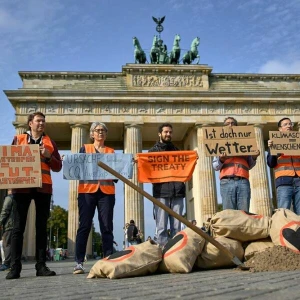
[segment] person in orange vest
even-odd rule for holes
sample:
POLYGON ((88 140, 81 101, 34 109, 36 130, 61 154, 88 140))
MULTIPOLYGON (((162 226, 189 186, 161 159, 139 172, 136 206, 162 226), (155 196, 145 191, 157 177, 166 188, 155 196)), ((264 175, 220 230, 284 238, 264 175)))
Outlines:
MULTIPOLYGON (((293 204, 293 209, 296 214, 300 216, 300 155, 293 156, 283 155, 285 154, 271 155, 270 152, 270 148, 268 148, 267 163, 269 167, 274 169, 276 190, 277 196, 277 207, 291 209, 291 205, 293 204)), ((282 132, 287 132, 292 131, 294 125, 289 118, 282 118, 278 123, 278 130, 282 132)), ((273 140, 268 140, 268 147, 271 147, 273 144, 273 140)))
MULTIPOLYGON (((113 216, 115 201, 115 188, 113 180, 102 180, 88 181, 80 180, 78 188, 79 227, 77 232, 76 241, 76 265, 72 274, 84 274, 85 271, 83 266, 87 243, 89 234, 91 229, 92 223, 96 208, 98 211, 98 217, 102 239, 103 257, 107 257, 113 253, 113 243, 114 239, 113 230, 113 216)), ((93 141, 93 144, 86 144, 80 149, 80 153, 114 153, 114 149, 105 146, 104 144, 107 137, 108 129, 104 123, 94 122, 90 128, 90 137, 93 141)))
MULTIPOLYGON (((241 210, 249 212, 251 193, 249 178, 249 170, 253 168, 256 164, 256 160, 260 153, 258 149, 257 154, 250 156, 227 156, 225 152, 220 156, 214 157, 213 162, 213 167, 216 171, 220 171, 220 190, 223 206, 223 210, 228 209, 241 210)), ((224 121, 224 126, 238 126, 237 120, 232 117, 227 117, 224 121)))
POLYGON ((57 274, 46 266, 47 232, 47 221, 49 217, 50 207, 50 203, 52 195, 52 181, 50 171, 59 172, 62 167, 62 162, 55 143, 49 136, 44 133, 46 123, 44 114, 40 112, 36 112, 28 116, 28 122, 29 130, 23 134, 16 135, 13 140, 13 145, 17 145, 38 144, 40 152, 42 177, 42 188, 25 188, 13 189, 14 220, 14 224, 11 241, 11 271, 7 274, 6 279, 15 279, 20 277, 22 266, 21 261, 23 242, 23 236, 26 224, 28 210, 32 199, 34 200, 36 209, 36 276, 53 276, 57 274))

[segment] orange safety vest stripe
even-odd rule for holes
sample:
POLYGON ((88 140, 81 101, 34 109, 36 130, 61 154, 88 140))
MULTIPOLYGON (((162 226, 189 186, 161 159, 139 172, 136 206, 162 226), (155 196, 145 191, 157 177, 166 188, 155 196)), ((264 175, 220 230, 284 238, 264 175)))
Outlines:
MULTIPOLYGON (((111 180, 95 180, 91 181, 81 180, 79 182, 78 189, 78 193, 95 193, 100 188, 101 191, 106 194, 115 194, 115 189, 114 182, 111 180)), ((85 149, 85 153, 97 153, 93 144, 86 144, 84 145, 85 149)), ((104 153, 114 153, 114 149, 107 147, 104 148, 104 153)))
POLYGON ((249 166, 246 158, 241 156, 239 157, 233 157, 225 160, 225 161, 220 171, 220 179, 227 176, 238 176, 243 177, 248 179, 249 177, 249 166))
MULTIPOLYGON (((52 180, 50 170, 51 170, 49 165, 46 162, 46 158, 42 157, 41 158, 41 167, 42 179, 42 183, 48 184, 52 184, 52 180)), ((44 146, 51 154, 52 155, 54 151, 54 147, 53 146, 50 138, 46 135, 45 134, 42 138, 42 141, 44 146)), ((28 144, 28 138, 29 138, 27 134, 20 134, 22 135, 17 135, 17 144, 20 145, 24 145, 28 144)))
POLYGON ((280 177, 291 176, 293 176, 292 177, 296 175, 300 177, 300 156, 285 156, 283 155, 279 157, 278 158, 276 167, 274 167, 275 177, 276 179, 280 177))

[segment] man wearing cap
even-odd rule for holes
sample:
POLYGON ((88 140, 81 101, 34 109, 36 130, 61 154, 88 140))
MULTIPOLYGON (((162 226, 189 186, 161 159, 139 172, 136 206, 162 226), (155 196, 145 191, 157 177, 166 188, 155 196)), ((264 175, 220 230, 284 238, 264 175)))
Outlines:
MULTIPOLYGON (((248 156, 228 156, 224 153, 218 157, 214 157, 213 162, 213 167, 216 171, 220 171, 220 190, 223 206, 223 210, 228 209, 241 210, 249 212, 251 194, 249 178, 249 170, 255 166, 257 157, 261 154, 258 150, 256 155, 248 156)), ((224 121, 224 126, 238 126, 237 120, 232 117, 227 117, 224 121)))
MULTIPOLYGON (((285 155, 281 153, 277 155, 271 155, 270 152, 270 148, 268 148, 267 163, 269 167, 274 169, 276 190, 277 196, 277 207, 291 209, 291 205, 293 204, 293 209, 296 214, 300 216, 300 155, 295 156, 285 155)), ((278 123, 278 130, 281 132, 287 132, 292 131, 294 125, 289 118, 282 118, 278 123)), ((268 140, 268 147, 271 147, 273 144, 273 140, 268 140)))

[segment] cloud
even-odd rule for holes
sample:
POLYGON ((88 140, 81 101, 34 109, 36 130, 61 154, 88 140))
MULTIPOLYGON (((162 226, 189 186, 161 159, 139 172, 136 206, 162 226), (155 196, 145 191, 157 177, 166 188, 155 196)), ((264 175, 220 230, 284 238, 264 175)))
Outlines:
POLYGON ((300 74, 300 60, 298 60, 288 63, 284 63, 280 61, 276 60, 270 60, 260 67, 258 72, 260 73, 264 73, 290 74, 300 74))

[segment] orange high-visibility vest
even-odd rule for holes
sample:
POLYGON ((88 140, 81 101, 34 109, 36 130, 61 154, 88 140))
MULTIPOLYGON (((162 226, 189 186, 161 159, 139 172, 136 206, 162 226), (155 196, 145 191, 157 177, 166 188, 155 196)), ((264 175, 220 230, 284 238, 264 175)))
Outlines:
POLYGON ((292 177, 296 175, 300 177, 300 156, 287 156, 281 155, 277 160, 277 164, 274 168, 275 173, 275 177, 276 179, 283 176, 292 176, 292 177))
MULTIPOLYGON (((115 189, 114 182, 111 180, 95 180, 91 181, 91 180, 88 181, 84 180, 80 180, 79 183, 78 189, 78 193, 93 193, 97 192, 99 188, 103 193, 108 194, 115 194, 115 189)), ((93 144, 86 144, 84 145, 85 149, 85 153, 97 153, 93 144)), ((104 148, 104 153, 114 153, 114 149, 107 147, 104 148)))
POLYGON ((226 176, 238 176, 243 177, 248 179, 249 177, 249 166, 246 158, 242 156, 236 156, 238 157, 233 157, 225 160, 225 161, 220 171, 220 179, 226 176))
MULTIPOLYGON (((46 163, 46 158, 45 158, 41 156, 41 167, 42 179, 42 183, 48 184, 52 184, 52 180, 50 171, 50 167, 49 164, 46 163)), ((54 151, 54 148, 52 144, 51 140, 47 135, 43 135, 42 138, 42 142, 44 146, 51 154, 52 155, 54 151)), ((28 142, 29 136, 26 134, 21 134, 16 136, 17 138, 17 144, 20 145, 24 145, 28 144, 28 142)))

